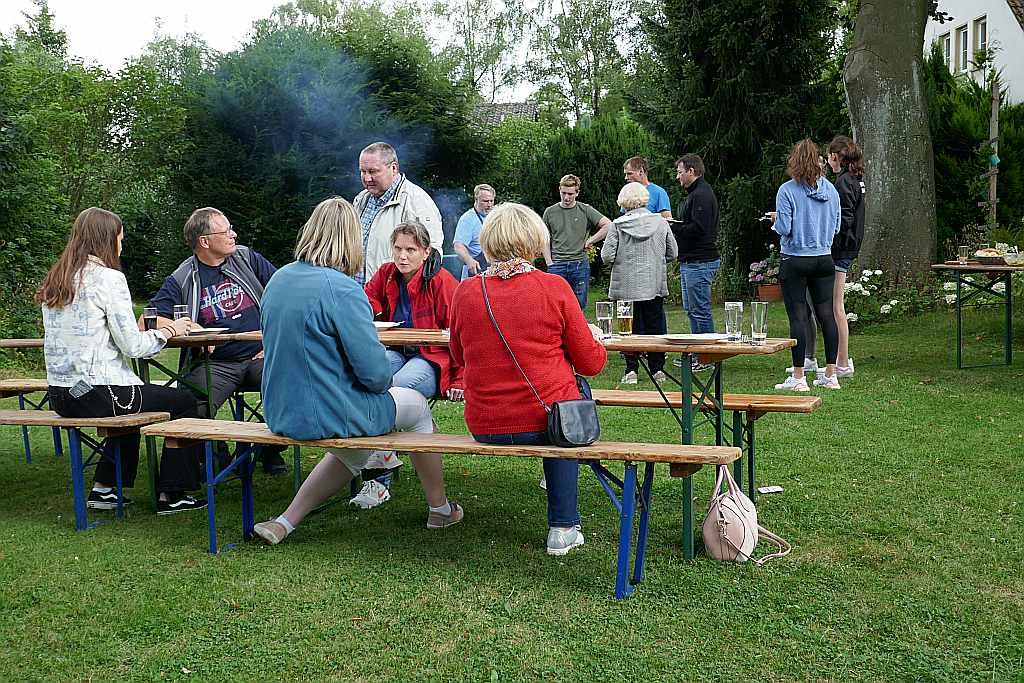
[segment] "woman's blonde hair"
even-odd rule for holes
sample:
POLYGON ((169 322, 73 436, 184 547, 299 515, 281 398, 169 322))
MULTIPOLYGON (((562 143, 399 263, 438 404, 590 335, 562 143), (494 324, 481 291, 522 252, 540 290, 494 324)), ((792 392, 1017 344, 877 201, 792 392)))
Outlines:
POLYGON ((542 254, 549 238, 547 229, 541 218, 529 207, 516 203, 507 202, 498 206, 489 213, 483 222, 479 238, 480 245, 488 261, 506 261, 516 257, 531 260, 542 254))
POLYGON ((649 191, 640 182, 629 182, 619 192, 617 200, 618 205, 627 211, 641 207, 647 206, 650 196, 649 191))
POLYGON ((333 268, 351 276, 361 270, 363 263, 361 229, 358 217, 352 204, 340 197, 332 197, 318 204, 300 232, 294 254, 296 259, 316 266, 333 268))

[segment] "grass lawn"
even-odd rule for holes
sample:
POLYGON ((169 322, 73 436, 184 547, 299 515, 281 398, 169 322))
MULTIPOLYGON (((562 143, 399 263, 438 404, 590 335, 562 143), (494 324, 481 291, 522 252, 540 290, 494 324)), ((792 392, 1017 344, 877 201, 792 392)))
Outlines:
MULTIPOLYGON (((310 519, 282 546, 241 545, 214 558, 206 553, 206 513, 157 518, 147 507, 143 462, 130 516, 123 520, 92 511, 109 521, 88 532, 74 532, 68 463, 53 457, 48 430, 34 430, 34 464, 25 465, 17 428, 0 428, 0 475, 6 492, 0 499, 0 680, 498 680, 917 680, 1024 680, 1024 343, 1024 322, 1017 323, 1017 359, 1014 366, 956 371, 952 312, 941 312, 875 327, 852 339, 857 372, 811 416, 770 415, 759 421, 759 484, 782 484, 784 493, 758 498, 761 523, 794 543, 793 555, 760 568, 681 559, 680 483, 664 474, 655 483, 646 580, 626 602, 612 599, 617 519, 589 470, 581 470, 580 495, 587 544, 562 559, 545 555, 545 501, 537 462, 452 456, 445 461, 450 496, 466 506, 466 522, 443 532, 425 530, 426 504, 408 463, 387 505, 365 512, 340 504, 310 519)), ((602 408, 604 435, 613 440, 676 441, 679 433, 667 412, 602 408)), ((726 391, 766 392, 782 378, 789 354, 727 361, 726 391)), ((1000 357, 997 314, 971 318, 967 361, 1000 357)), ((257 520, 279 513, 291 498, 291 478, 256 476, 257 520)), ((241 540, 238 483, 217 496, 222 544, 241 540)), ((439 402, 435 411, 443 431, 465 431, 460 406, 439 402)), ((695 494, 701 519, 714 473, 706 469, 695 476, 695 494)), ((615 356, 594 386, 614 388, 623 369, 615 356)), ((774 304, 770 332, 781 337, 787 329, 781 304, 774 304)), ((687 330, 678 311, 672 311, 670 331, 687 330)), ((308 471, 319 455, 309 451, 303 467, 308 471)))

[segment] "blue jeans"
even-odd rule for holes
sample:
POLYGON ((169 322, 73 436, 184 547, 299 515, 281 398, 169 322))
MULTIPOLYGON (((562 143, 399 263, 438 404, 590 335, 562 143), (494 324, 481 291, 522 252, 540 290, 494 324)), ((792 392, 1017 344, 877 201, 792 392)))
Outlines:
POLYGON ((438 376, 436 367, 421 356, 417 355, 407 359, 404 355, 389 348, 386 352, 393 376, 391 386, 413 389, 429 400, 438 394, 438 376))
MULTIPOLYGON (((577 504, 578 494, 578 461, 574 459, 543 458, 543 466, 546 482, 548 506, 548 527, 571 528, 581 522, 577 504)), ((475 440, 482 443, 501 445, 545 445, 549 444, 546 432, 525 432, 520 433, 473 435, 475 440)))
POLYGON ((590 264, 587 258, 577 261, 555 261, 548 267, 547 272, 561 276, 570 284, 579 302, 581 308, 585 313, 587 306, 589 281, 590 275, 590 264))
POLYGON ((679 263, 683 308, 688 314, 692 334, 716 332, 711 309, 711 286, 721 261, 717 259, 709 262, 683 262, 679 263))

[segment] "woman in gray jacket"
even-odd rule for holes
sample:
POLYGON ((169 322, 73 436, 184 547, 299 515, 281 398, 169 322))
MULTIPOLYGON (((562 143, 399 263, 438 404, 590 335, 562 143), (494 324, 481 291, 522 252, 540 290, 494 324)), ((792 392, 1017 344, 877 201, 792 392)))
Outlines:
MULTIPOLYGON (((631 182, 624 186, 618 196, 618 204, 626 212, 612 223, 601 250, 602 262, 611 265, 609 297, 615 300, 634 301, 633 331, 638 334, 665 334, 667 330, 663 302, 668 293, 666 274, 666 262, 677 258, 677 245, 668 223, 661 215, 652 213, 646 208, 649 198, 648 190, 641 183, 631 182)), ((647 353, 647 360, 655 381, 661 383, 667 379, 664 370, 665 353, 647 353)), ((639 361, 637 354, 624 354, 626 370, 620 384, 637 384, 639 361)))

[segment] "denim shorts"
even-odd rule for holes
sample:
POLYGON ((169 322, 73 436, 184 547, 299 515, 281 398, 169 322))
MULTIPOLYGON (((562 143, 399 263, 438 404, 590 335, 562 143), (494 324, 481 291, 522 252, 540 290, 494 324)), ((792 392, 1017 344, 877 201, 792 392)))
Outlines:
POLYGON ((834 268, 836 272, 847 273, 853 261, 853 258, 834 258, 834 268))

